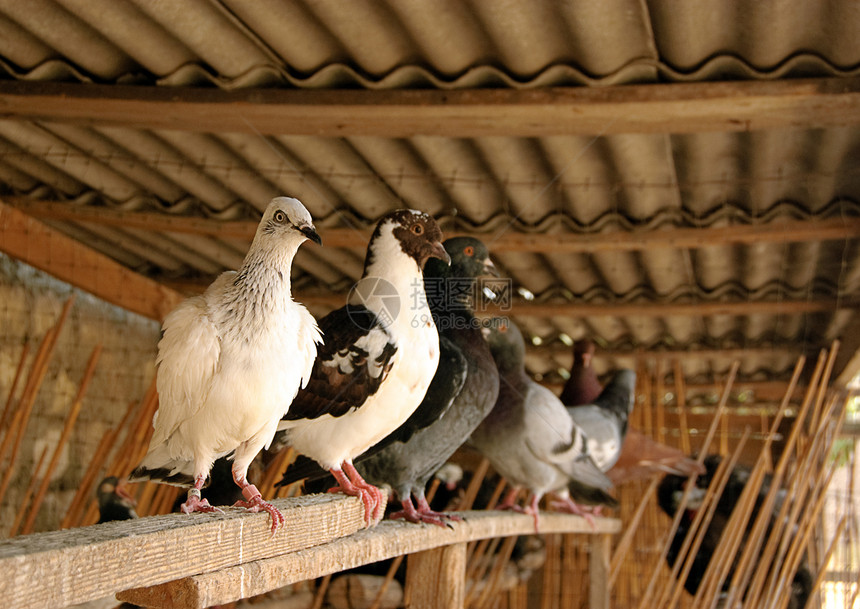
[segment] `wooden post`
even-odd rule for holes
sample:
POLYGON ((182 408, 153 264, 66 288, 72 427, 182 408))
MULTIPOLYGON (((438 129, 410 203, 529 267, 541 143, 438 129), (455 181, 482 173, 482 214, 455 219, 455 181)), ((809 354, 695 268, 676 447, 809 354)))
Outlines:
POLYGON ((611 555, 611 536, 604 534, 591 536, 589 552, 589 609, 609 609, 610 603, 609 571, 611 555))
POLYGON ((463 609, 465 597, 465 573, 466 543, 458 543, 409 555, 407 561, 406 594, 408 598, 407 608, 434 609, 463 609))

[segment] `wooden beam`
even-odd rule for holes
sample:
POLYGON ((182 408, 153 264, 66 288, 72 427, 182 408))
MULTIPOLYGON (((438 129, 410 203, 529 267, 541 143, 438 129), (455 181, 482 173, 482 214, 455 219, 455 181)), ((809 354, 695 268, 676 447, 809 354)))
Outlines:
MULTIPOLYGON (((760 357, 773 355, 784 356, 799 356, 805 349, 803 344, 798 343, 790 344, 775 344, 771 346, 764 346, 744 348, 680 349, 658 349, 650 350, 639 348, 626 350, 622 349, 608 349, 597 347, 593 357, 597 359, 620 358, 631 358, 637 361, 701 359, 737 359, 750 356, 760 357)), ((545 355, 572 360, 572 348, 565 345, 559 341, 554 341, 550 344, 544 344, 536 346, 527 341, 526 349, 528 354, 540 356, 545 355)))
POLYGON ((502 315, 544 317, 654 317, 685 316, 706 317, 720 315, 736 316, 759 315, 792 315, 831 312, 841 310, 859 308, 860 300, 857 296, 847 296, 839 299, 826 298, 819 299, 770 301, 691 302, 687 303, 606 303, 548 302, 544 303, 515 301, 508 309, 499 308, 498 313, 502 315))
POLYGON ((35 219, 0 201, 0 251, 115 305, 152 319, 161 321, 184 297, 177 292, 133 271, 79 242, 68 237, 35 219))
POLYGON ((410 554, 407 563, 406 586, 406 596, 409 600, 406 609, 463 609, 465 600, 466 543, 460 543, 410 554))
POLYGON ((308 548, 356 532, 364 527, 364 508, 357 498, 326 494, 272 501, 285 513, 286 523, 275 536, 271 535, 269 517, 266 513, 252 513, 240 508, 225 508, 225 514, 172 514, 17 537, 0 541, 0 569, 6 575, 0 579, 0 597, 4 606, 26 609, 62 607, 104 597, 119 590, 141 586, 147 586, 308 548))
MULTIPOLYGON (((260 594, 295 583, 398 556, 486 538, 536 534, 534 520, 530 515, 493 511, 462 512, 463 521, 450 523, 450 527, 418 526, 407 522, 386 520, 374 527, 314 548, 310 548, 178 580, 144 589, 129 590, 118 595, 121 600, 148 607, 178 609, 200 609, 217 604, 224 604, 246 597, 260 594)), ((620 520, 595 517, 593 527, 582 517, 566 514, 542 512, 539 532, 543 534, 556 533, 613 534, 620 531, 620 520)))
MULTIPOLYGON (((513 231, 490 233, 466 233, 459 231, 446 231, 446 236, 469 235, 485 240, 492 251, 546 253, 592 253, 618 251, 649 251, 663 249, 697 249, 709 246, 835 240, 860 238, 860 216, 819 220, 777 220, 769 223, 697 228, 671 228, 658 230, 588 234, 560 233, 518 233, 513 231)), ((258 221, 227 221, 144 212, 131 212, 108 208, 47 201, 36 201, 23 197, 7 197, 7 201, 36 218, 132 228, 160 232, 169 232, 252 240, 258 221)), ((320 228, 326 247, 364 249, 373 227, 366 227, 360 230, 349 228, 320 228)))
POLYGON ((118 125, 132 128, 281 135, 408 137, 423 135, 454 137, 581 135, 598 136, 625 133, 683 133, 840 126, 860 124, 860 78, 823 78, 768 81, 742 81, 528 89, 428 90, 308 90, 286 89, 225 90, 22 81, 0 81, 0 118, 61 121, 81 125, 118 125))

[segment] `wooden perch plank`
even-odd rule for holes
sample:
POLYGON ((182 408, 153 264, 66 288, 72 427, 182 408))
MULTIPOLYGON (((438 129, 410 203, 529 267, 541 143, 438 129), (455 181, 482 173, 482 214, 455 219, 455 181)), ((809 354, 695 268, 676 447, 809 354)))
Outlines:
POLYGON ((0 250, 12 257, 31 265, 104 300, 151 319, 160 320, 184 298, 179 293, 132 271, 100 253, 68 237, 10 206, 0 201, 0 250))
POLYGON ((364 509, 357 498, 325 494, 273 501, 284 513, 287 523, 273 538, 270 533, 269 515, 264 513, 255 514, 239 508, 225 508, 225 514, 173 514, 17 537, 0 542, 0 569, 5 575, 0 581, 0 597, 4 606, 26 609, 63 607, 103 597, 123 589, 160 583, 300 550, 354 533, 364 527, 364 509))
MULTIPOLYGON (((122 592, 116 597, 133 604, 166 609, 200 609, 260 594, 295 583, 397 556, 480 539, 535 533, 533 518, 529 515, 492 511, 461 512, 465 521, 451 523, 449 529, 429 525, 416 525, 399 521, 384 521, 374 528, 319 546, 179 580, 156 586, 122 592)), ((583 517, 565 514, 541 513, 540 533, 562 533, 609 534, 620 532, 620 520, 596 518, 594 530, 583 517)))

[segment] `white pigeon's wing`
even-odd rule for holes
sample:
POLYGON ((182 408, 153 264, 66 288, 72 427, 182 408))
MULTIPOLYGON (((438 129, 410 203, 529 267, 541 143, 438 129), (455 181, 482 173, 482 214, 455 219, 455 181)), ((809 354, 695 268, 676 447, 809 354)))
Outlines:
POLYGON ((208 314, 208 309, 204 296, 197 296, 184 301, 165 318, 162 337, 159 343, 157 382, 159 405, 154 421, 155 431, 150 445, 154 446, 166 440, 180 424, 199 410, 207 398, 220 357, 221 349, 217 331, 208 314))
MULTIPOLYGON (((325 342, 319 348, 310 379, 305 387, 299 390, 282 421, 313 419, 326 414, 337 417, 360 407, 376 391, 389 374, 397 348, 391 335, 380 322, 376 315, 361 305, 348 305, 331 313, 318 321, 325 342)), ((285 429, 290 425, 281 422, 279 429, 285 429)))

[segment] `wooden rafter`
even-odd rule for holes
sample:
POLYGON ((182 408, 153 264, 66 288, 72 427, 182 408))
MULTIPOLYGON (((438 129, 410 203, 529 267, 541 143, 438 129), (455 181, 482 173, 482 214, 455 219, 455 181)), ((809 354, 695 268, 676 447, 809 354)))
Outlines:
MULTIPOLYGON (((637 251, 661 249, 694 249, 711 246, 760 243, 838 240, 860 238, 860 217, 847 217, 821 220, 781 220, 763 224, 694 228, 677 228, 632 232, 621 231, 582 235, 567 233, 521 233, 510 231, 498 231, 487 234, 470 233, 485 240, 492 251, 546 253, 592 253, 614 251, 637 251)), ((32 216, 42 219, 60 220, 154 231, 252 240, 258 221, 227 221, 145 212, 130 212, 107 208, 56 202, 35 201, 22 197, 10 197, 8 201, 32 216)), ((326 247, 365 249, 372 229, 357 230, 350 228, 320 228, 326 247)), ((466 233, 447 231, 447 237, 466 233)))
POLYGON ((179 293, 129 269, 84 245, 43 224, 37 220, 0 201, 0 251, 10 256, 48 273, 74 286, 93 294, 106 301, 152 319, 160 320, 184 298, 179 293))
MULTIPOLYGON (((754 356, 758 357, 771 355, 790 356, 796 357, 803 352, 803 345, 796 343, 790 344, 777 344, 770 346, 719 349, 715 348, 658 350, 646 350, 639 348, 627 350, 621 349, 609 349, 597 348, 594 359, 621 358, 632 358, 636 360, 647 360, 652 361, 657 359, 668 360, 693 358, 698 359, 709 359, 718 358, 722 360, 754 356)), ((560 358, 570 359, 572 355, 572 348, 567 346, 562 343, 554 341, 553 343, 536 346, 527 345, 527 352, 536 355, 547 355, 560 358)))
POLYGON ((591 136, 624 133, 688 133, 710 131, 742 131, 797 127, 808 128, 860 124, 860 78, 825 78, 769 81, 706 82, 593 87, 544 88, 529 90, 503 89, 457 90, 326 90, 260 89, 252 91, 13 81, 0 82, 0 116, 36 120, 57 120, 82 125, 119 125, 138 128, 209 132, 241 132, 268 135, 284 135, 409 137, 419 135, 458 137, 511 136, 533 137, 566 134, 591 136))

